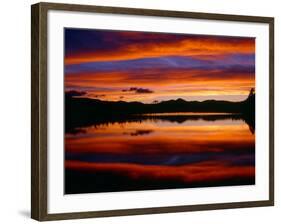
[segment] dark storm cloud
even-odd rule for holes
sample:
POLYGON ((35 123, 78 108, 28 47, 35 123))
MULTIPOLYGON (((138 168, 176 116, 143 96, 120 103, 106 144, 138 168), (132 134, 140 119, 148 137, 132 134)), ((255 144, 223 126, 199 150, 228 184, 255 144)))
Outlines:
POLYGON ((82 91, 71 90, 66 92, 65 91, 65 95, 69 97, 77 97, 86 95, 86 92, 82 91))
POLYGON ((132 88, 126 89, 121 90, 124 92, 133 92, 143 94, 151 93, 155 92, 149 89, 145 88, 130 87, 132 88))

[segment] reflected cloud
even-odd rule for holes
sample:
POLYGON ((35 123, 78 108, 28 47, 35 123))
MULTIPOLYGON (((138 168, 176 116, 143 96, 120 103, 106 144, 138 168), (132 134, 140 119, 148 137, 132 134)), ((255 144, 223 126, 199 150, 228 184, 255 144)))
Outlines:
POLYGON ((122 163, 93 163, 76 161, 66 160, 65 164, 66 172, 66 193, 78 193, 118 191, 138 190, 161 189, 177 188, 198 187, 223 186, 236 185, 244 185, 255 184, 255 168, 252 166, 230 166, 226 163, 214 161, 209 161, 199 162, 194 164, 178 166, 174 167, 162 165, 142 165, 122 163), (68 178, 72 176, 72 180, 68 178), (76 182, 80 184, 72 184, 76 182))
POLYGON ((208 122, 229 121, 240 121, 243 123, 247 124, 251 133, 254 134, 255 130, 255 125, 254 118, 246 118, 240 114, 212 113, 214 114, 209 113, 208 115, 200 113, 194 113, 186 116, 184 112, 180 115, 172 113, 162 113, 164 114, 133 115, 133 116, 113 118, 106 118, 105 120, 101 119, 97 120, 93 119, 86 124, 80 125, 76 127, 67 128, 65 133, 70 134, 76 129, 93 127, 97 129, 108 126, 116 124, 125 125, 129 123, 136 123, 141 124, 144 122, 149 122, 160 123, 164 122, 182 124, 192 121, 204 121, 208 122))
POLYGON ((151 134, 151 133, 155 131, 152 130, 137 130, 133 132, 123 132, 124 135, 139 136, 151 134))

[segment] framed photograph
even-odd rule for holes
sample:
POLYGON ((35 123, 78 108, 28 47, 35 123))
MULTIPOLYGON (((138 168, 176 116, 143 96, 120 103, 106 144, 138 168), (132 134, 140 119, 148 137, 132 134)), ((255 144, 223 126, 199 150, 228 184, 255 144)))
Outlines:
POLYGON ((48 3, 32 4, 32 200, 31 217, 40 221, 51 220, 131 215, 266 206, 274 205, 274 18, 264 17, 156 10, 48 3))

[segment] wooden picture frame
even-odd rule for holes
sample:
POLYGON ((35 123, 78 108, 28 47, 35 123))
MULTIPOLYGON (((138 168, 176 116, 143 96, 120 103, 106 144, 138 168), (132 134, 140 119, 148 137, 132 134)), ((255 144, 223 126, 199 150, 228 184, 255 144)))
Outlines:
POLYGON ((32 80, 31 85, 32 89, 31 96, 32 144, 31 149, 32 153, 31 174, 31 218, 41 221, 67 219, 74 219, 117 216, 179 212, 235 208, 240 208, 266 206, 274 206, 274 18, 268 17, 249 16, 216 14, 174 11, 168 11, 144 9, 111 7, 48 3, 39 3, 31 6, 32 10, 31 17, 32 17, 31 26, 32 30, 31 37, 32 40, 31 53, 32 62, 31 67, 31 74, 32 80), (263 200, 221 203, 202 204, 173 206, 122 209, 95 211, 69 212, 61 213, 48 213, 48 162, 48 135, 48 121, 47 117, 48 111, 48 68, 47 64, 48 58, 47 52, 48 46, 48 11, 58 11, 76 12, 87 13, 96 13, 126 15, 139 16, 145 17, 147 16, 156 17, 197 19, 215 21, 242 22, 264 24, 269 25, 269 102, 269 137, 269 175, 268 183, 269 185, 268 200, 263 200))

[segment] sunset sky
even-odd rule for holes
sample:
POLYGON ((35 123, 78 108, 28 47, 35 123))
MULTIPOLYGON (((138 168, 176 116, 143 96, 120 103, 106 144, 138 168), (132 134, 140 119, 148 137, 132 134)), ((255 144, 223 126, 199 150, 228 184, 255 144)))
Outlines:
POLYGON ((210 99, 236 101, 245 100, 251 88, 255 86, 255 38, 198 35, 180 34, 155 33, 124 31, 92 30, 65 28, 65 91, 77 91, 77 96, 87 97, 104 100, 119 101, 138 101, 146 103, 165 100, 181 98, 188 100, 197 100, 201 101, 210 99))

